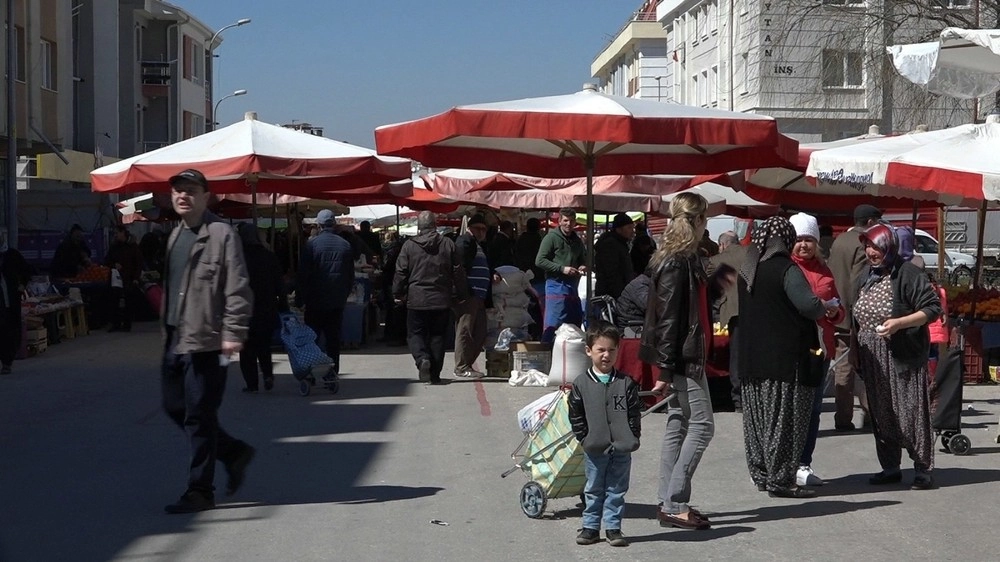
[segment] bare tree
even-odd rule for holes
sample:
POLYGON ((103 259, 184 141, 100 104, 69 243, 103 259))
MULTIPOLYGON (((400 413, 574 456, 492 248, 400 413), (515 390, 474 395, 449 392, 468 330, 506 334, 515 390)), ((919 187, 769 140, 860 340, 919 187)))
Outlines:
MULTIPOLYGON (((911 130, 922 123, 937 128, 971 122, 994 107, 993 99, 985 105, 931 94, 898 76, 885 49, 887 45, 935 40, 945 27, 981 28, 998 26, 999 0, 787 0, 760 0, 760 29, 745 24, 742 33, 761 33, 760 65, 761 107, 814 108, 812 118, 834 114, 843 118, 836 120, 838 127, 854 127, 857 134, 864 133, 870 123, 880 124, 883 132, 911 130)), ((810 118, 808 111, 799 109, 800 116, 810 118)))

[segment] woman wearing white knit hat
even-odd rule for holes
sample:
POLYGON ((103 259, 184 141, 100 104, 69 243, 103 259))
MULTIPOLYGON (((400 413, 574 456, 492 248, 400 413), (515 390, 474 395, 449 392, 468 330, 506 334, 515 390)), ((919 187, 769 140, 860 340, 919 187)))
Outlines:
MULTIPOLYGON (((789 219, 795 229, 796 239, 791 255, 792 259, 804 274, 811 288, 818 298, 828 305, 826 316, 817 321, 821 334, 821 340, 828 358, 835 349, 834 331, 836 324, 843 321, 846 312, 839 302, 839 297, 832 272, 818 254, 819 228, 816 217, 803 213, 798 213, 789 219), (836 302, 836 307, 829 306, 836 302)), ((813 454, 818 434, 819 422, 826 377, 816 389, 809 429, 796 476, 796 485, 801 486, 813 486, 825 484, 823 480, 815 475, 811 467, 813 454)), ((822 366, 825 374, 828 368, 828 361, 822 366)))

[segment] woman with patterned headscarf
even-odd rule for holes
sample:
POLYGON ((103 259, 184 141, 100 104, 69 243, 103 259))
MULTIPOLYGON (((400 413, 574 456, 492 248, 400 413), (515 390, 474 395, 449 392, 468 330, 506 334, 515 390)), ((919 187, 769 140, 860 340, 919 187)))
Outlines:
POLYGON ((860 235, 868 261, 868 271, 860 277, 860 292, 854 307, 853 359, 866 385, 878 459, 883 470, 868 480, 874 486, 901 482, 901 450, 905 447, 914 464, 913 490, 933 488, 933 440, 931 432, 927 388, 928 372, 929 336, 926 324, 937 319, 941 312, 940 300, 922 270, 905 259, 901 253, 897 230, 887 224, 875 224, 860 235))
POLYGON ((792 223, 782 217, 773 217, 754 227, 746 259, 739 273, 738 288, 741 329, 738 342, 746 455, 750 476, 760 491, 768 491, 771 497, 809 498, 815 496, 816 491, 796 486, 796 474, 808 431, 815 388, 822 373, 814 367, 815 354, 820 350, 816 321, 827 314, 826 307, 812 291, 806 278, 789 255, 797 239, 792 223))

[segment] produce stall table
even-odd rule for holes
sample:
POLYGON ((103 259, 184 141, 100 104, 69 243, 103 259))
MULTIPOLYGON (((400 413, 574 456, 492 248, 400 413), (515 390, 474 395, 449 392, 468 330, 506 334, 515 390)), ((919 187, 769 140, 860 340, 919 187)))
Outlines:
POLYGON ((82 301, 56 295, 51 296, 31 297, 22 302, 22 315, 27 316, 34 316, 42 318, 43 324, 47 330, 49 343, 57 343, 61 338, 70 339, 89 334, 89 328, 83 303, 82 301))

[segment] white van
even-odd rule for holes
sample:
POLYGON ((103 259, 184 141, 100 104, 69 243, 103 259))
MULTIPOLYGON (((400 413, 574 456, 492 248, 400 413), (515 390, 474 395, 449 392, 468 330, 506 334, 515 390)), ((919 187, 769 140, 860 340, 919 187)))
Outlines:
MULTIPOLYGON (((938 241, 925 231, 919 229, 915 230, 914 250, 924 261, 926 270, 936 270, 938 262, 938 241)), ((975 257, 971 255, 946 249, 944 270, 950 275, 967 276, 971 279, 975 263, 975 257)))

